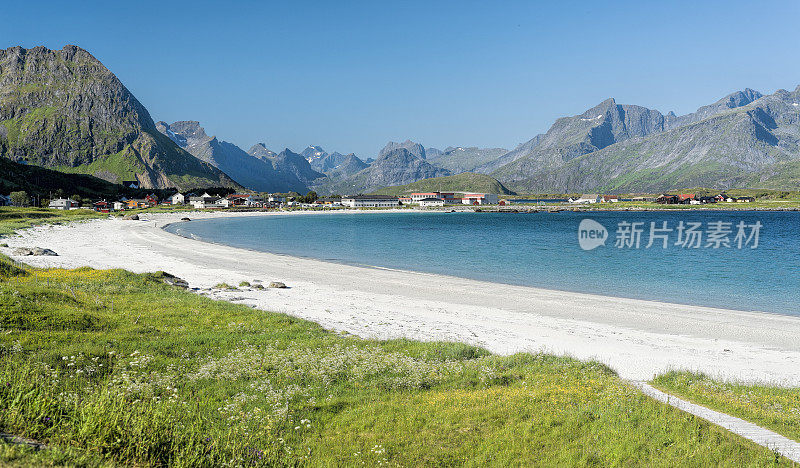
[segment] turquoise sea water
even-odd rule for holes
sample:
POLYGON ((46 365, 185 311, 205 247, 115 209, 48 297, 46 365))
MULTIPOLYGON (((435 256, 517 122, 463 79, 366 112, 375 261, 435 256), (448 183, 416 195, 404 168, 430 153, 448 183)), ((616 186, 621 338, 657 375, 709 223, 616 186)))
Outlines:
MULTIPOLYGON (((682 211, 678 212, 520 213, 411 213, 327 214, 209 219, 173 224, 167 230, 187 237, 249 249, 359 265, 368 265, 427 272, 497 282, 579 292, 716 307, 800 315, 800 212, 776 212, 682 211), (597 221, 609 231, 605 245, 590 251, 581 250, 578 240, 578 226, 585 217, 597 221), (681 223, 699 223, 703 236, 700 248, 684 248, 673 244, 678 240, 677 227, 681 223), (620 223, 643 223, 640 247, 614 247, 620 223), (732 247, 706 248, 709 230, 713 222, 721 222, 733 232, 726 236, 732 247), (737 225, 741 221, 748 227, 761 222, 757 249, 750 248, 754 240, 737 249, 737 225), (661 237, 648 249, 651 222, 661 229, 666 221, 668 245, 665 249, 661 237)), ((753 228, 746 227, 744 232, 749 236, 753 228)))

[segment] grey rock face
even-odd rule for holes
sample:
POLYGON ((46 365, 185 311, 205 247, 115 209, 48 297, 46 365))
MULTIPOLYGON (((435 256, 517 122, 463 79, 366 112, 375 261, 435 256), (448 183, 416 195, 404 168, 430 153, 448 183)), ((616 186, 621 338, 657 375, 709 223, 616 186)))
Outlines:
MULTIPOLYGON (((338 152, 334 152, 329 154, 325 153, 325 155, 317 159, 309 160, 311 167, 315 170, 326 174, 346 163, 352 163, 354 158, 363 164, 363 161, 361 161, 352 153, 345 155, 338 152)), ((367 167, 365 163, 363 167, 367 167)))
POLYGON ((313 167, 315 162, 328 156, 328 153, 319 146, 312 145, 306 148, 300 153, 313 167))
POLYGON ((433 151, 429 148, 426 148, 427 161, 436 166, 447 170, 454 174, 466 172, 482 172, 477 170, 478 168, 496 161, 501 157, 509 152, 502 148, 455 147, 449 147, 442 151, 433 151))
MULTIPOLYGON (((324 171, 329 178, 339 180, 351 176, 370 166, 352 153, 341 157, 342 159, 335 159, 335 166, 332 162, 332 167, 324 171)), ((339 153, 333 153, 328 158, 332 158, 339 153)))
POLYGON ((171 277, 166 277, 161 280, 168 285, 178 287, 184 289, 188 289, 189 285, 187 281, 178 277, 170 276, 171 277))
POLYGON ((261 159, 267 158, 277 155, 273 151, 269 150, 264 143, 257 143, 248 150, 248 154, 254 157, 261 159))
POLYGON ((449 171, 433 165, 404 148, 396 148, 388 152, 384 151, 381 156, 364 169, 340 181, 333 181, 329 178, 323 181, 314 188, 321 193, 334 193, 345 194, 366 193, 387 186, 403 185, 423 179, 451 175, 449 171))
POLYGON ((401 143, 390 142, 381 150, 377 159, 380 159, 390 153, 398 149, 405 149, 411 154, 421 159, 426 159, 426 150, 421 144, 408 140, 407 140, 401 143))

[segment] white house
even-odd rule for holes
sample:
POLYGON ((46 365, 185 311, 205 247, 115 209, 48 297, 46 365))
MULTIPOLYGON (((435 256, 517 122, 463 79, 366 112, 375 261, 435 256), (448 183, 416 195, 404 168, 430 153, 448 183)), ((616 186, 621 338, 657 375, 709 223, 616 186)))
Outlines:
POLYGON ((278 204, 281 203, 285 203, 286 200, 285 197, 280 196, 272 194, 269 194, 267 201, 270 203, 274 203, 278 204))
POLYGON ((113 203, 113 207, 114 211, 121 211, 125 209, 127 205, 127 204, 122 201, 116 201, 114 202, 113 203))
POLYGON ((418 202, 421 208, 422 207, 439 207, 444 206, 444 200, 439 198, 423 198, 425 199, 420 199, 418 202))
POLYGON ((51 200, 49 204, 49 208, 54 209, 68 210, 79 207, 79 203, 70 199, 66 199, 61 198, 57 199, 51 200))
POLYGON ((396 197, 381 195, 358 195, 354 196, 350 196, 342 197, 341 204, 352 208, 365 207, 393 207, 399 205, 399 199, 396 197))
POLYGON ((462 198, 462 204, 471 205, 477 205, 498 204, 498 198, 499 198, 497 194, 473 193, 465 193, 462 198))
POLYGON ((590 203, 588 204, 601 203, 604 201, 603 197, 597 194, 585 194, 580 197, 576 199, 570 199, 569 202, 575 204, 583 204, 590 203))
POLYGON ((180 193, 176 193, 170 197, 170 200, 171 204, 176 205, 180 205, 185 204, 185 197, 184 195, 180 193))
POLYGON ((219 207, 219 206, 214 204, 220 199, 220 197, 209 195, 207 192, 202 195, 197 197, 190 197, 189 202, 195 209, 199 209, 219 207))
POLYGON ((219 198, 213 203, 214 207, 224 208, 228 208, 233 205, 232 204, 231 200, 227 198, 219 198))

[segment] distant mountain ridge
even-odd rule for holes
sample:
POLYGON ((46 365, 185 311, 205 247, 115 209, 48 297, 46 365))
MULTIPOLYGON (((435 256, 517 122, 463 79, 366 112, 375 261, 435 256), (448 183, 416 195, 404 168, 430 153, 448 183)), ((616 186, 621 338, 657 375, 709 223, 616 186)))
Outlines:
POLYGON ((443 151, 433 152, 429 149, 426 150, 427 157, 427 161, 436 166, 444 168, 454 174, 466 172, 484 172, 478 169, 489 163, 496 161, 509 151, 502 148, 492 148, 462 147, 458 147, 448 147, 443 151))
POLYGON ((325 175, 313 171, 305 159, 288 150, 278 154, 271 151, 262 143, 254 145, 248 153, 234 144, 207 135, 204 128, 196 121, 178 121, 171 124, 164 122, 157 122, 158 130, 197 158, 214 166, 225 172, 242 185, 252 190, 264 192, 286 192, 293 191, 304 193, 308 190, 308 183, 325 175))
POLYGON ((159 132, 146 109, 112 73, 87 51, 68 44, 62 50, 51 50, 41 46, 30 49, 14 47, 0 51, 0 156, 65 172, 88 174, 116 183, 134 179, 145 188, 237 186, 226 174, 210 164, 202 162, 179 147, 159 132))
POLYGON ((722 189, 732 187, 775 188, 797 188, 800 184, 800 86, 793 92, 782 90, 767 96, 750 89, 733 93, 715 103, 683 116, 667 115, 639 106, 619 105, 611 98, 578 116, 559 118, 549 130, 500 158, 504 164, 490 173, 516 191, 538 192, 611 191, 663 191, 683 187, 704 186, 722 189))
POLYGON ((389 142, 379 154, 378 158, 366 167, 357 172, 343 178, 337 177, 330 177, 317 181, 313 188, 321 193, 351 194, 368 192, 380 188, 388 186, 402 185, 424 179, 451 175, 448 170, 434 166, 424 159, 425 149, 419 143, 407 142, 400 144, 389 142))

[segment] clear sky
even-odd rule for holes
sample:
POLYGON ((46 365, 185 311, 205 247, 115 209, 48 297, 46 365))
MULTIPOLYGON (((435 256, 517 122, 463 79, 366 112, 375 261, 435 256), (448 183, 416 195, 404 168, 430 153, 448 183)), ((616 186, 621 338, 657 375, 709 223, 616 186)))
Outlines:
POLYGON ((414 139, 426 146, 497 146, 511 148, 548 129, 556 117, 581 113, 606 98, 684 114, 745 86, 767 93, 800 85, 800 3, 796 1, 604 1, 572 2, 412 1, 248 2, 166 1, 55 1, 6 2, 1 8, 0 47, 41 45, 57 49, 71 43, 89 50, 123 81, 158 121, 199 120, 208 133, 246 148, 263 140, 273 151, 287 147, 298 151, 311 144, 364 157, 374 156, 388 140, 414 139))

